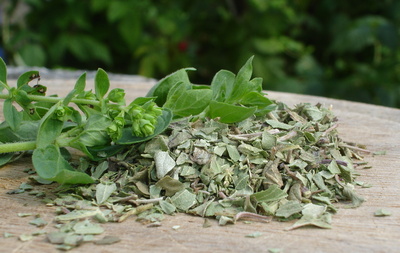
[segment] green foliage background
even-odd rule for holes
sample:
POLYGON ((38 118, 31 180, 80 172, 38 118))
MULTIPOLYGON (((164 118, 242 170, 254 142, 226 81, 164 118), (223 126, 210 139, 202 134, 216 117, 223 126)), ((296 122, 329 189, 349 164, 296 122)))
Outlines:
POLYGON ((400 1, 392 0, 317 0, 223 0, 182 1, 152 0, 62 0, 7 0, 2 5, 2 45, 5 50, 9 64, 68 68, 91 69, 103 68, 110 72, 137 74, 160 78, 180 68, 192 66, 198 69, 191 74, 191 79, 198 83, 210 83, 213 75, 222 68, 236 72, 251 55, 255 55, 254 63, 254 74, 264 78, 264 89, 302 93, 367 102, 400 108, 400 53, 399 49, 400 1), (30 8, 20 20, 15 18, 22 3, 30 8))

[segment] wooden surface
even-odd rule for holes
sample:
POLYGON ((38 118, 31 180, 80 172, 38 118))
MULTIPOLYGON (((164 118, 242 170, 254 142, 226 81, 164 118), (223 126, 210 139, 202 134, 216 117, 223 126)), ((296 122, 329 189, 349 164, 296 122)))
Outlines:
MULTIPOLYGON (((106 235, 116 235, 121 238, 121 242, 113 245, 101 246, 86 244, 69 252, 232 252, 266 252, 270 249, 278 248, 285 252, 400 252, 400 167, 400 110, 358 103, 301 95, 270 92, 270 98, 277 99, 291 105, 301 102, 320 103, 332 107, 339 120, 339 132, 344 140, 364 144, 372 151, 387 151, 386 155, 376 156, 368 155, 364 158, 373 168, 366 170, 360 170, 357 180, 371 183, 374 187, 358 189, 358 193, 366 198, 366 202, 360 207, 355 209, 340 208, 337 214, 333 215, 333 229, 304 228, 291 231, 285 231, 293 222, 252 223, 248 225, 239 221, 236 225, 218 226, 214 220, 211 227, 203 228, 203 218, 186 215, 167 216, 160 227, 147 227, 136 222, 133 218, 118 224, 109 223, 104 225, 106 235), (385 217, 376 217, 372 214, 380 207, 390 211, 393 215, 385 217), (260 232, 261 236, 257 238, 246 238, 246 234, 260 232), (181 226, 176 231, 172 227, 177 225, 181 226)), ((25 193, 14 195, 5 194, 10 190, 18 188, 22 182, 27 182, 27 174, 22 170, 31 166, 30 160, 25 160, 0 168, 0 252, 57 252, 52 244, 47 243, 44 236, 39 236, 28 242, 22 242, 15 238, 3 238, 3 232, 17 234, 30 233, 40 229, 28 224, 32 217, 20 218, 17 213, 31 212, 40 214, 49 223, 43 230, 54 231, 54 207, 46 207, 40 200, 25 193)), ((144 95, 155 82, 147 79, 112 81, 112 87, 120 87, 126 89, 128 101, 136 97, 144 95)), ((74 86, 74 81, 48 80, 42 79, 42 83, 48 86, 49 93, 65 94, 74 86)), ((50 194, 53 186, 40 186, 50 194)), ((88 80, 88 85, 93 85, 93 80, 88 80)))

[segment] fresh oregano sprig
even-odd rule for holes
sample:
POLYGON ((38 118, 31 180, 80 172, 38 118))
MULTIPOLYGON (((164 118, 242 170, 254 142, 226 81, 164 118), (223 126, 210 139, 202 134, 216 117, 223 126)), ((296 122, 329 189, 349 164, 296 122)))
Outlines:
POLYGON ((272 101, 267 98, 263 92, 262 82, 262 78, 257 78, 251 79, 252 73, 252 63, 253 57, 251 57, 239 71, 237 75, 227 70, 221 70, 217 72, 212 81, 210 86, 192 84, 189 79, 187 73, 188 70, 194 70, 191 68, 181 69, 164 78, 151 89, 147 96, 152 96, 157 97, 155 101, 158 105, 170 109, 173 113, 175 119, 201 114, 203 117, 218 118, 220 122, 227 123, 233 123, 242 121, 254 115, 260 115, 265 114, 273 110, 275 106, 272 101))
POLYGON ((80 75, 72 91, 65 97, 45 96, 45 87, 36 85, 32 87, 28 83, 40 77, 38 71, 32 71, 22 74, 17 81, 17 87, 10 87, 7 83, 7 71, 5 63, 1 59, 0 64, 0 81, 1 89, 0 98, 5 100, 3 110, 5 121, 0 124, 0 153, 4 153, 0 156, 0 164, 4 164, 13 159, 15 152, 33 150, 32 158, 33 164, 39 176, 45 179, 59 182, 63 184, 92 183, 93 179, 84 172, 75 170, 64 157, 65 147, 71 147, 80 150, 93 160, 103 159, 124 149, 125 145, 147 140, 160 133, 169 125, 172 115, 168 110, 159 108, 151 98, 137 99, 125 106, 124 91, 118 88, 108 92, 110 85, 108 76, 104 70, 98 69, 95 78, 95 93, 85 91, 86 81, 86 74, 80 75), (14 104, 19 105, 23 110, 18 110, 14 104), (41 90, 38 96, 38 86, 41 90), (75 108, 69 104, 76 104, 75 108))

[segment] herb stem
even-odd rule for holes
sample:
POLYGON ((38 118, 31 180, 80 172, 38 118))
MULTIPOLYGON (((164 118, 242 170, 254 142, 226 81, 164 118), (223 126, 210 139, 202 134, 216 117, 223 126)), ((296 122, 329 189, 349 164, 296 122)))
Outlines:
POLYGON ((272 217, 270 216, 259 215, 259 214, 248 212, 240 212, 236 214, 234 218, 234 222, 238 221, 240 219, 248 219, 265 222, 270 222, 272 219, 272 217))
MULTIPOLYGON (((56 103, 64 99, 64 97, 54 97, 35 95, 27 95, 30 100, 39 102, 43 102, 56 103)), ((100 106, 100 102, 96 100, 80 99, 74 98, 70 101, 76 104, 86 104, 96 106, 100 106)), ((0 99, 6 99, 10 97, 9 94, 0 94, 0 99)))
POLYGON ((162 197, 158 197, 160 198, 148 199, 141 199, 129 201, 137 204, 139 204, 137 205, 142 204, 155 203, 159 202, 165 198, 162 197))
POLYGON ((28 141, 26 142, 18 142, 10 143, 0 144, 0 153, 5 153, 21 151, 25 151, 32 150, 36 148, 36 141, 28 141))
POLYGON ((338 126, 338 124, 335 124, 333 125, 327 129, 326 128, 325 132, 323 132, 321 136, 324 137, 330 132, 337 128, 338 126))
POLYGON ((365 149, 350 145, 342 143, 340 143, 339 146, 342 147, 351 149, 356 151, 363 152, 371 154, 372 152, 372 151, 365 149))
POLYGON ((278 138, 278 141, 281 142, 288 140, 296 136, 297 134, 297 132, 293 130, 294 131, 291 131, 285 135, 278 138))

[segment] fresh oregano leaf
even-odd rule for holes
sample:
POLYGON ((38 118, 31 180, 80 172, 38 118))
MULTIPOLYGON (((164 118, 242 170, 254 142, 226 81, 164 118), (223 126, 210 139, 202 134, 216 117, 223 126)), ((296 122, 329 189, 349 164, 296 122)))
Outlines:
POLYGON ((253 115, 255 112, 257 108, 255 107, 248 107, 238 106, 222 102, 212 101, 211 101, 209 105, 208 116, 211 118, 218 118, 220 122, 226 123, 230 123, 239 122, 253 115))
POLYGON ((26 89, 25 85, 29 83, 31 81, 35 79, 40 77, 38 71, 28 71, 19 76, 18 80, 17 81, 17 88, 20 89, 26 89))
POLYGON ((73 98, 78 94, 84 91, 86 84, 86 73, 85 73, 81 75, 76 82, 73 90, 68 93, 68 95, 64 98, 63 103, 65 106, 69 104, 72 99, 73 98))
POLYGON ((79 134, 79 138, 74 142, 76 142, 85 146, 89 147, 105 145, 110 142, 110 138, 106 131, 107 127, 113 122, 107 117, 101 113, 91 114, 87 121, 82 132, 79 134))
POLYGON ((213 92, 213 98, 215 101, 224 102, 227 96, 229 96, 232 92, 235 80, 235 74, 229 71, 225 70, 221 70, 215 74, 211 83, 211 89, 213 92))
POLYGON ((97 99, 101 101, 106 93, 107 93, 110 86, 110 82, 107 74, 103 69, 99 68, 96 73, 95 78, 95 94, 97 98, 97 99))
MULTIPOLYGON (((187 90, 179 91, 179 95, 169 97, 163 107, 170 109, 174 115, 182 117, 199 114, 207 107, 211 100, 212 95, 212 91, 208 89, 191 89, 187 90)), ((179 84, 175 85, 180 87, 182 83, 177 83, 179 84)))
POLYGON ((259 90, 259 87, 254 87, 259 84, 257 83, 251 83, 250 80, 252 73, 252 61, 254 57, 255 56, 251 56, 239 71, 235 79, 234 85, 231 94, 227 94, 227 97, 226 102, 229 103, 233 103, 240 100, 243 96, 247 94, 248 92, 257 91, 259 90))
POLYGON ((157 84, 153 86, 147 94, 146 96, 149 97, 156 97, 155 101, 158 106, 163 106, 167 99, 168 94, 173 85, 177 83, 182 82, 189 85, 190 81, 189 79, 186 71, 195 70, 194 68, 185 68, 177 71, 171 74, 160 80, 157 84))
POLYGON ((0 154, 0 166, 2 166, 8 163, 13 159, 14 155, 13 153, 3 153, 5 154, 0 154))
POLYGON ((53 117, 54 114, 57 108, 62 105, 61 101, 60 101, 50 108, 50 109, 42 119, 40 124, 39 126, 38 133, 36 141, 36 144, 37 148, 41 148, 53 143, 56 139, 61 133, 63 128, 64 122, 60 120, 53 117))
POLYGON ((11 99, 7 99, 4 101, 3 110, 5 120, 13 131, 16 131, 18 127, 19 127, 22 121, 22 113, 20 112, 13 106, 12 101, 11 99))
POLYGON ((241 98, 240 103, 241 104, 247 106, 256 106, 259 108, 263 108, 269 105, 273 104, 273 102, 267 98, 267 97, 262 94, 258 92, 248 92, 241 98))
POLYGON ((39 176, 47 180, 55 181, 61 184, 84 184, 93 183, 94 181, 90 176, 85 173, 74 171, 73 167, 63 158, 58 148, 53 144, 48 145, 48 146, 35 149, 32 156, 32 161, 35 168, 39 176))

